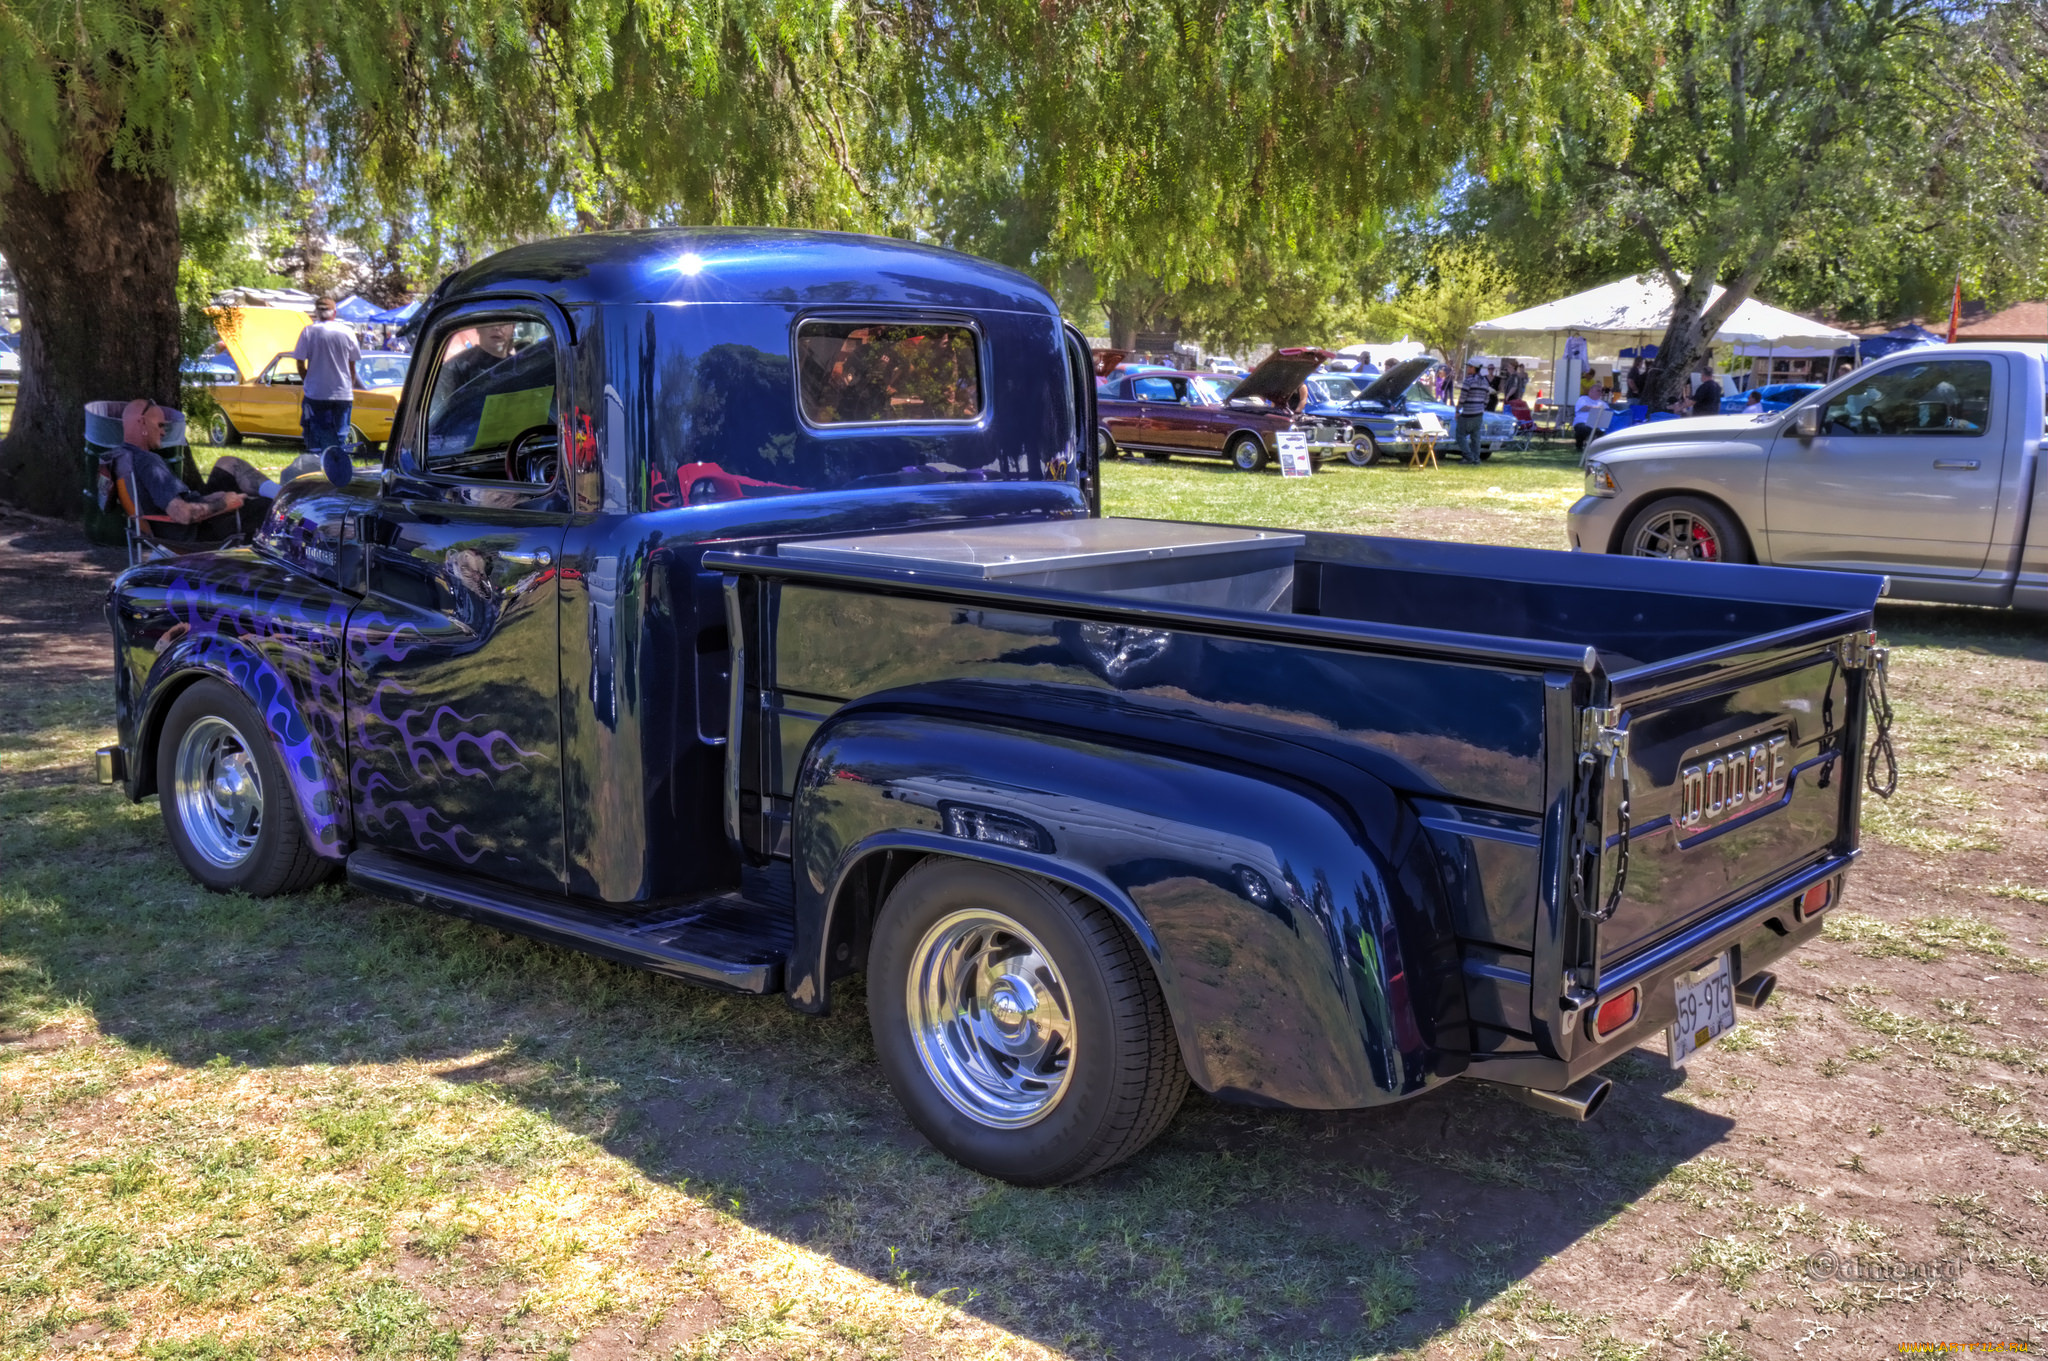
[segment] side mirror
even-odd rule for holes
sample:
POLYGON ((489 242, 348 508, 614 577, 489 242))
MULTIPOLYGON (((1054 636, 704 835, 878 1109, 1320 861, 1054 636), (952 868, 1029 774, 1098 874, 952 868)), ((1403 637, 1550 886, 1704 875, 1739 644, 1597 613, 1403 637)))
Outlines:
POLYGON ((1820 431, 1820 408, 1814 404, 1809 404, 1800 408, 1795 414, 1792 425, 1793 433, 1802 440, 1810 440, 1817 437, 1820 431))
POLYGON ((336 489, 345 489, 353 482, 355 475, 354 463, 347 449, 340 445, 331 445, 321 453, 320 462, 322 473, 336 489))

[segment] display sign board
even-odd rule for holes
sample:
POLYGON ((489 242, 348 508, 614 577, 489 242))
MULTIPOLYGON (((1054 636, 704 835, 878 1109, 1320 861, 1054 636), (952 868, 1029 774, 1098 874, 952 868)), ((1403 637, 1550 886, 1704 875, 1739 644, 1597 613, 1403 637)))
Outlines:
POLYGON ((1312 475, 1313 470, 1309 454, 1307 433, 1300 431, 1287 431, 1278 434, 1276 440, 1277 450, 1283 476, 1290 477, 1300 477, 1312 475))

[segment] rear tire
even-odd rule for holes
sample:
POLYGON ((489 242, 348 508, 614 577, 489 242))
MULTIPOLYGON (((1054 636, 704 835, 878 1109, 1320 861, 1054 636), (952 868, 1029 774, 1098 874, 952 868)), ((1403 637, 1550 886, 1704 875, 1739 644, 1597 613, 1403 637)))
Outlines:
POLYGON ((1079 1180, 1135 1154, 1163 1132, 1185 1097, 1188 1079, 1158 982, 1136 941, 1110 911, 1077 893, 1030 876, 967 861, 934 857, 910 871, 891 893, 876 921, 869 956, 869 1009, 878 1056, 890 1085, 914 1124, 941 1152, 975 1170, 1022 1186, 1051 1186, 1079 1180))
POLYGON ((1621 553, 1633 556, 1660 557, 1696 561, 1745 563, 1753 561, 1747 536, 1738 520, 1720 506, 1698 497, 1677 496, 1660 499, 1643 508, 1632 518, 1621 539, 1621 553))
POLYGON ((1098 453, 1098 463, 1105 463, 1123 456, 1114 439, 1105 427, 1098 427, 1096 434, 1098 453))
POLYGON ((1246 472, 1259 472, 1267 463, 1267 453, 1262 441, 1256 435, 1240 434, 1231 441, 1226 452, 1230 460, 1238 470, 1246 472))
POLYGON ((264 720, 242 694, 219 680, 208 678, 195 682, 175 698, 163 724, 156 757, 160 810, 175 854, 194 879, 213 892, 242 892, 258 898, 305 889, 323 878, 334 866, 316 853, 301 822, 284 769, 264 720))

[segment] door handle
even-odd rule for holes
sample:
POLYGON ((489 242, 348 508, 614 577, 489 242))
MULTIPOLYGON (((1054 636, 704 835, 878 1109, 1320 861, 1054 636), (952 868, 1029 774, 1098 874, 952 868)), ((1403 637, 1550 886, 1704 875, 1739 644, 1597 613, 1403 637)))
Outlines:
POLYGON ((532 549, 514 549, 498 551, 497 556, 501 562, 527 568, 544 568, 550 566, 553 560, 552 552, 544 547, 532 549))
POLYGON ((1939 470, 1974 470, 1980 467, 1980 460, 1939 460, 1934 460, 1933 467, 1939 470))

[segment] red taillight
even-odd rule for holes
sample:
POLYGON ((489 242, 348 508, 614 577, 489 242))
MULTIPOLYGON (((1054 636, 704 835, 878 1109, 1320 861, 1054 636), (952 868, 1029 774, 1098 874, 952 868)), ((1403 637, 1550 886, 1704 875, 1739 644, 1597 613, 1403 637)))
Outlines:
POLYGON ((1832 881, 1824 881, 1807 889, 1801 896, 1799 903, 1801 917, 1813 916, 1830 905, 1832 881))
POLYGON ((1598 1035, 1605 1036, 1626 1025, 1636 1017, 1639 1006, 1639 990, 1633 987, 1601 1004, 1595 1016, 1595 1028, 1598 1035))

